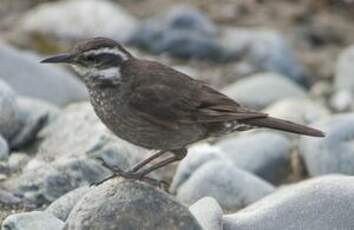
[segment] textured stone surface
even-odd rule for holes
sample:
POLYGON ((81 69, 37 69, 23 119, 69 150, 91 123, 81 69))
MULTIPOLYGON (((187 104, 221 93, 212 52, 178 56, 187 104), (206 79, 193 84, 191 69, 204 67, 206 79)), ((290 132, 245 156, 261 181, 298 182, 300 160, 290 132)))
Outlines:
POLYGON ((5 219, 5 220, 2 224, 2 230, 30 230, 28 229, 35 230, 62 230, 64 225, 64 223, 50 214, 45 212, 38 211, 34 211, 32 212, 23 213, 15 214, 11 215, 5 219))
POLYGON ((239 169, 231 163, 218 160, 218 161, 207 162, 200 167, 182 184, 177 189, 177 199, 183 203, 188 204, 192 204, 203 197, 208 196, 215 198, 223 209, 229 211, 236 211, 256 201, 274 191, 274 187, 270 184, 256 176, 243 170, 239 169))
POLYGON ((244 209, 234 214, 224 216, 224 230, 273 230, 277 229, 288 230, 332 230, 336 229, 345 230, 349 230, 353 228, 354 222, 352 215, 354 211, 354 205, 352 201, 354 198, 354 181, 353 177, 343 176, 326 176, 299 183, 280 190, 244 209))
POLYGON ((272 183, 277 184, 284 182, 291 173, 290 163, 292 150, 292 145, 290 141, 286 136, 270 132, 262 132, 241 136, 225 138, 216 144, 221 148, 223 154, 237 166, 247 171, 251 172, 272 183))
POLYGON ((326 133, 326 138, 321 138, 301 137, 300 146, 300 153, 303 158, 310 176, 317 176, 325 174, 337 173, 354 175, 354 147, 352 143, 354 136, 354 113, 349 113, 347 114, 342 114, 333 116, 318 123, 316 123, 316 127, 322 130, 326 133))
POLYGON ((223 212, 222 208, 220 206, 216 200, 210 197, 204 197, 188 208, 200 224, 203 229, 204 230, 222 230, 223 228, 222 218, 223 212))
POLYGON ((46 212, 48 212, 52 214, 56 217, 65 222, 71 211, 76 204, 86 193, 90 191, 90 187, 86 186, 83 186, 71 191, 60 197, 52 203, 46 208, 46 212))
POLYGON ((188 229, 194 230, 201 229, 198 223, 188 209, 174 200, 171 196, 150 186, 140 182, 122 181, 115 179, 107 182, 95 188, 84 196, 74 208, 69 217, 64 228, 66 230, 81 230, 88 229, 92 230, 111 229, 139 229, 143 230, 188 229))
POLYGON ((229 96, 243 105, 256 109, 261 109, 281 99, 288 98, 302 98, 306 97, 306 93, 303 88, 300 87, 291 81, 280 75, 273 73, 261 73, 249 77, 235 82, 226 87, 222 90, 225 94, 229 96), (261 96, 259 96, 259 92, 263 92, 261 96))
POLYGON ((74 1, 62 1, 42 4, 28 12, 22 19, 21 28, 28 33, 40 34, 44 36, 52 36, 61 39, 84 39, 97 36, 104 36, 112 38, 122 42, 126 41, 136 28, 136 20, 124 9, 117 4, 106 0, 78 0, 74 1))

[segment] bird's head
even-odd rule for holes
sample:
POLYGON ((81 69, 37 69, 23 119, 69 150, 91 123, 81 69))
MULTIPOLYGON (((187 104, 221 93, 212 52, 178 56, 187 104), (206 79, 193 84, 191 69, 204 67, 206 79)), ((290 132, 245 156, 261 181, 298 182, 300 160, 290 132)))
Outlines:
POLYGON ((43 63, 66 63, 72 65, 75 70, 83 77, 83 80, 88 81, 99 79, 109 79, 113 80, 120 77, 120 68, 123 63, 129 59, 133 58, 131 54, 123 48, 120 44, 113 40, 106 38, 97 37, 95 38, 83 41, 74 46, 72 50, 66 53, 61 53, 45 59, 40 62, 43 63))

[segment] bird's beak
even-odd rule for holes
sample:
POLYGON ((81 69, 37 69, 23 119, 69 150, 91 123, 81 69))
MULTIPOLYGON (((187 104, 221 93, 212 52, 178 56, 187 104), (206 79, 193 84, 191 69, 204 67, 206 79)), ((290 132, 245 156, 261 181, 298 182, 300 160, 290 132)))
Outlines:
POLYGON ((60 54, 50 57, 49 57, 41 61, 41 63, 71 63, 73 59, 73 55, 69 53, 62 53, 64 54, 60 54))

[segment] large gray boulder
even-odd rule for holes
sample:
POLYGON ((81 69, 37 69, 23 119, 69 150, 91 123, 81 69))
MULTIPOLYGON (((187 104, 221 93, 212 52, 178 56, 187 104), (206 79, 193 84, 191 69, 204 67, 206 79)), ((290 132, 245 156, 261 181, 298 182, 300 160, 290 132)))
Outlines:
POLYGON ((234 214, 224 216, 224 230, 273 230, 277 229, 288 230, 348 230, 353 229, 354 223, 353 215, 354 211, 354 206, 353 202, 354 196, 354 178, 347 176, 338 176, 331 176, 321 177, 286 187, 270 195, 248 207, 234 214))
POLYGON ((74 230, 131 229, 152 230, 181 229, 200 230, 201 228, 196 220, 186 207, 180 204, 167 194, 151 186, 141 182, 137 182, 115 179, 104 183, 95 188, 84 196, 76 205, 70 214, 63 229, 68 230, 74 230))
POLYGON ((82 100, 87 98, 87 93, 83 84, 72 74, 57 66, 40 64, 41 57, 32 53, 21 51, 0 42, 0 78, 6 82, 19 94, 41 99, 45 101, 48 101, 57 105, 64 105, 74 101, 82 100))

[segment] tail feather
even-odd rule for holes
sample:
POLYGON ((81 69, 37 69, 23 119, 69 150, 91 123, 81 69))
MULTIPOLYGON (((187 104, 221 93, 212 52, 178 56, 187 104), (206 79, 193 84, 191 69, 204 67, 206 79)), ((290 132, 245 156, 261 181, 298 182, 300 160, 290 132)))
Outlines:
POLYGON ((298 124, 288 121, 276 118, 270 117, 267 117, 263 118, 259 118, 243 120, 242 122, 249 125, 269 128, 294 133, 310 136, 319 137, 323 137, 325 136, 324 132, 321 131, 307 126, 298 124))

